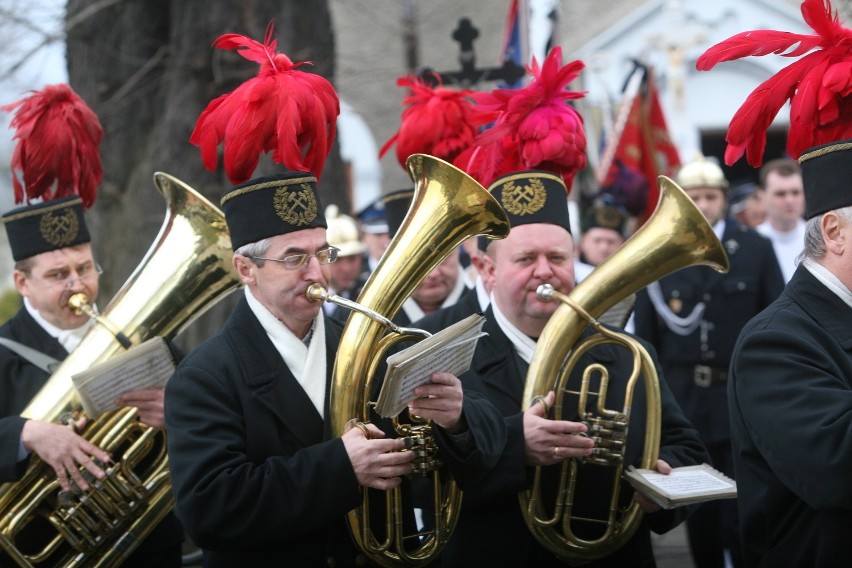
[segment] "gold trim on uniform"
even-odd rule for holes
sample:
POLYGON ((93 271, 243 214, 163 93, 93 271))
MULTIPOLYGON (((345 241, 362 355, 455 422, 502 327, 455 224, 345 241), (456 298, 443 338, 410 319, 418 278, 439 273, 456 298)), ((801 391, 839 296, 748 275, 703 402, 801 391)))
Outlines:
POLYGON ((829 145, 801 155, 798 160, 800 164, 808 160, 838 151, 840 151, 852 149, 852 143, 848 142, 830 145, 829 145))
POLYGON ((539 178, 531 178, 529 185, 516 185, 513 179, 503 184, 501 198, 503 206, 508 213, 519 216, 531 215, 537 212, 543 208, 546 202, 547 193, 543 183, 539 178))
POLYGON ((234 198, 254 191, 271 188, 285 188, 291 185, 310 183, 316 183, 316 178, 313 176, 307 176, 296 178, 275 180, 257 184, 234 190, 222 197, 220 201, 220 207, 228 201, 234 198))
POLYGON ((39 230, 42 237, 46 242, 56 247, 62 248, 73 242, 77 237, 79 229, 79 220, 74 210, 66 209, 63 211, 55 213, 51 211, 42 215, 39 224, 39 230))
POLYGON ((10 223, 19 220, 71 207, 82 204, 82 199, 78 198, 76 199, 72 199, 64 202, 37 208, 27 209, 16 214, 6 215, 3 219, 3 223, 10 223))
POLYGON ((285 222, 294 226, 307 226, 317 218, 318 206, 312 187, 306 183, 302 183, 301 190, 296 191, 291 189, 283 188, 276 189, 273 199, 273 204, 276 214, 285 222))

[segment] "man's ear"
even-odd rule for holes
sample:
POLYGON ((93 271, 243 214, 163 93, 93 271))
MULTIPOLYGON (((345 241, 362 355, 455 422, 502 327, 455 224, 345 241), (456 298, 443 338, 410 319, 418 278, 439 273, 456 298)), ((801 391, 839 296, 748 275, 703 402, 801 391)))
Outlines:
POLYGON ((821 221, 821 227, 826 248, 827 251, 835 255, 842 254, 846 245, 843 229, 845 221, 833 210, 824 214, 821 221))
POLYGON ((16 289, 21 296, 25 297, 29 295, 29 280, 24 272, 20 270, 15 269, 13 272, 13 281, 16 289))
POLYGON ((252 260, 240 254, 234 254, 232 261, 234 267, 239 277, 245 285, 253 285, 256 281, 253 271, 256 266, 252 260))

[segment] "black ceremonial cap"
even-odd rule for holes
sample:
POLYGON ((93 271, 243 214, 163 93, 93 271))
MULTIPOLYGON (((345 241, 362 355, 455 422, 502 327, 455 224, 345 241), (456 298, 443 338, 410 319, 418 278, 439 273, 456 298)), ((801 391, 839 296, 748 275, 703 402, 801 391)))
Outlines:
MULTIPOLYGON (((568 206, 568 193, 562 177, 547 171, 531 170, 508 174, 497 179, 489 186, 488 190, 502 206, 506 212, 512 228, 525 224, 542 223, 558 225, 570 233, 570 220, 568 206)), ((478 249, 485 250, 490 240, 480 236, 478 240, 478 249)))
POLYGON ((310 172, 287 172, 282 174, 253 179, 235 187, 220 200, 230 233, 233 250, 261 240, 283 234, 316 227, 327 228, 322 206, 318 195, 316 178, 310 172))
POLYGON ((852 145, 852 139, 846 139, 810 148, 802 153, 799 158, 801 166, 806 205, 806 217, 809 219, 829 211, 852 205, 852 145))
POLYGON ((383 200, 387 225, 390 238, 394 237, 405 219, 414 197, 414 187, 394 191, 384 196, 383 200))
POLYGON ((42 253, 90 242, 90 236, 84 219, 82 201, 80 197, 75 195, 51 200, 10 210, 2 216, 14 260, 19 261, 42 253))
POLYGON ((589 208, 586 213, 583 225, 583 230, 587 231, 593 228, 599 228, 610 229, 617 232, 623 236, 627 218, 624 212, 617 208, 606 205, 597 205, 589 208))

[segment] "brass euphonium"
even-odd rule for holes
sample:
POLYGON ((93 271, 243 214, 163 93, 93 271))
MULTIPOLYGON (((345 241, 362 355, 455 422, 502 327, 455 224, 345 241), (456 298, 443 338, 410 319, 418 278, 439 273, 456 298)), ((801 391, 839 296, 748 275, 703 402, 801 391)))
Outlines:
MULTIPOLYGON (((16 565, 31 567, 111 567, 120 565, 173 506, 164 434, 139 422, 135 408, 126 407, 90 420, 81 435, 110 454, 114 462, 106 467, 107 479, 90 481, 91 488, 85 492, 64 492, 59 498, 60 487, 52 469, 35 456, 21 481, 0 485, 0 565, 7 566, 10 558, 16 565)), ((153 181, 166 200, 167 214, 158 236, 137 268, 100 315, 110 326, 94 325, 71 354, 60 365, 22 413, 24 417, 53 422, 81 412, 81 404, 70 377, 124 350, 124 339, 135 345, 155 336, 172 337, 240 284, 231 264, 230 237, 221 211, 189 186, 167 174, 157 172, 153 181)))
POLYGON ((728 270, 727 255, 712 228, 688 196, 670 178, 659 176, 660 196, 655 213, 628 241, 566 296, 540 286, 539 297, 552 297, 562 301, 540 335, 526 378, 521 408, 528 408, 553 389, 558 396, 549 416, 560 420, 565 394, 577 395, 577 419, 587 424, 589 435, 597 438, 595 454, 586 458, 565 460, 560 467, 553 504, 546 508, 542 488, 542 469, 537 467, 532 488, 519 494, 521 507, 527 525, 537 540, 564 561, 581 564, 606 556, 623 546, 634 534, 642 518, 642 511, 636 502, 626 506, 620 505, 620 487, 633 399, 640 376, 643 380, 647 406, 644 442, 640 467, 654 469, 658 457, 661 423, 659 382, 652 360, 640 343, 625 334, 615 333, 601 326, 595 319, 626 297, 653 282, 679 269, 694 265, 707 265, 722 273, 728 270), (579 358, 593 347, 605 343, 621 345, 633 353, 634 369, 627 381, 624 402, 612 410, 606 396, 609 377, 605 367, 595 364, 584 370, 579 391, 567 391, 566 384, 579 358), (575 517, 573 509, 579 463, 612 468, 612 489, 604 518, 575 517), (589 324, 600 332, 575 345, 589 324), (591 526, 595 537, 581 536, 576 532, 589 533, 591 526), (599 377, 597 392, 590 384, 599 377))
MULTIPOLYGON (((364 423, 370 420, 369 406, 372 378, 387 349, 402 340, 414 338, 419 330, 403 328, 400 333, 384 333, 390 320, 421 281, 467 238, 477 235, 503 239, 509 232, 509 221, 501 206, 481 185, 459 169, 430 155, 414 154, 407 159, 407 166, 415 187, 413 201, 403 222, 356 301, 362 310, 353 310, 345 326, 334 365, 329 405, 332 434, 342 435, 351 419, 364 423)), ((386 492, 386 520, 379 538, 368 522, 370 517, 368 491, 363 491, 362 505, 350 512, 347 518, 350 530, 359 548, 374 561, 384 566, 400 566, 426 563, 435 559, 452 534, 460 512, 461 492, 454 481, 445 474, 442 479, 430 424, 401 424, 395 420, 394 425, 398 434, 411 439, 418 456, 414 463, 415 471, 431 476, 434 484, 435 529, 427 533, 402 535, 404 511, 399 487, 386 492)), ((312 300, 338 301, 316 285, 307 293, 312 300)))

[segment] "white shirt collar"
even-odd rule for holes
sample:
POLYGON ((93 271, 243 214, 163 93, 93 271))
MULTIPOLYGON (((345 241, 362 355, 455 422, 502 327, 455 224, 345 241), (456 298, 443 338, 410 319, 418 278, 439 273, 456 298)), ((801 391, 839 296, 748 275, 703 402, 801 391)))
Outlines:
MULTIPOLYGON (((57 339, 62 346, 69 353, 74 350, 94 323, 92 319, 87 320, 82 326, 72 329, 62 329, 50 323, 33 307, 28 298, 24 297, 24 306, 28 313, 36 322, 40 326, 51 336, 57 339)), ((97 311, 95 307, 92 308, 97 311)))
POLYGON ((852 292, 828 269, 815 261, 806 258, 802 261, 803 266, 807 269, 822 283, 832 292, 840 298, 843 302, 852 307, 852 292))
POLYGON ((495 317, 495 321, 507 337, 512 343, 519 356, 528 364, 531 360, 536 346, 536 342, 513 325, 505 315, 501 312, 493 294, 491 295, 491 306, 495 317))

